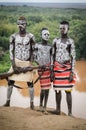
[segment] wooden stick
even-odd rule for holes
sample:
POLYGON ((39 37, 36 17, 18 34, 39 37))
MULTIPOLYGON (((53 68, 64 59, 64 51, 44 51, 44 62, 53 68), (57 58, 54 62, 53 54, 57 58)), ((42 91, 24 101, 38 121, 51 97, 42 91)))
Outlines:
MULTIPOLYGON (((8 77, 13 75, 14 74, 16 73, 14 71, 12 72, 0 73, 0 79, 6 79, 8 77)), ((23 68, 22 71, 18 74, 22 73, 25 73, 29 71, 31 71, 35 69, 39 69, 43 67, 44 66, 38 66, 34 67, 26 67, 28 68, 24 70, 23 68)), ((50 66, 46 66, 46 69, 49 69, 50 66)))

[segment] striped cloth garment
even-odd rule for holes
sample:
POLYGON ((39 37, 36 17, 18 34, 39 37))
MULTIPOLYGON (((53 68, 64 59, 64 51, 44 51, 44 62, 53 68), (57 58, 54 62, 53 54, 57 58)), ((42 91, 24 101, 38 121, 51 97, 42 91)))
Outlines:
POLYGON ((55 62, 54 65, 54 72, 55 78, 53 84, 53 88, 56 90, 71 90, 72 88, 75 84, 76 78, 75 74, 74 74, 72 82, 69 82, 69 77, 71 69, 71 64, 69 62, 65 64, 61 64, 57 62, 55 62))
POLYGON ((39 69, 38 71, 39 77, 41 75, 40 79, 40 83, 41 89, 50 89, 51 87, 50 74, 50 70, 49 69, 43 70, 44 69, 39 69))

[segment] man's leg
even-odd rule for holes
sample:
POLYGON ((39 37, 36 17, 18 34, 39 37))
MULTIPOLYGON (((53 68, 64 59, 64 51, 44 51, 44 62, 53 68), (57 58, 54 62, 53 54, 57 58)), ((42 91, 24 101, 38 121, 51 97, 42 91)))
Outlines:
POLYGON ((56 114, 59 115, 61 114, 61 91, 58 91, 60 92, 55 91, 55 95, 56 103, 56 114))
POLYGON ((48 99, 49 93, 49 89, 47 90, 45 90, 45 94, 44 105, 45 110, 46 108, 48 99))
POLYGON ((40 97, 40 111, 43 111, 43 103, 45 92, 44 90, 41 90, 40 97))
POLYGON ((8 84, 7 93, 7 100, 5 104, 3 105, 6 107, 10 106, 10 99, 12 94, 13 86, 15 81, 11 80, 8 80, 8 84))
POLYGON ((68 115, 71 116, 72 116, 72 97, 71 92, 64 91, 66 92, 66 98, 68 109, 68 115))
POLYGON ((34 109, 34 91, 33 82, 27 82, 27 84, 29 88, 30 100, 30 108, 33 109, 34 109))
POLYGON ((61 91, 58 91, 58 93, 55 89, 55 96, 56 106, 56 110, 52 111, 50 111, 50 113, 58 115, 62 114, 61 113, 61 91))
POLYGON ((45 94, 44 103, 44 111, 46 115, 47 113, 47 109, 46 111, 47 104, 49 93, 49 89, 47 90, 45 90, 45 94))

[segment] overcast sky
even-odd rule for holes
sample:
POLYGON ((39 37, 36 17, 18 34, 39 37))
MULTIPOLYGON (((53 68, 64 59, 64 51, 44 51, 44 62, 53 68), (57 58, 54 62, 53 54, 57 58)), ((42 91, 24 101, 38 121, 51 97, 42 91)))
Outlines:
POLYGON ((86 0, 0 0, 0 2, 42 2, 55 3, 86 3, 86 0))

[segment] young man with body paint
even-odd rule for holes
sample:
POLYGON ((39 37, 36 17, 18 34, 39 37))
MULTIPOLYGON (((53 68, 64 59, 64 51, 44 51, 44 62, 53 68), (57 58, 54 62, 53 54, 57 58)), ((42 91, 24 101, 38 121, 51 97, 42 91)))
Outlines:
POLYGON ((49 91, 51 87, 50 74, 50 69, 47 67, 50 67, 51 57, 51 47, 48 42, 50 35, 49 30, 46 28, 42 28, 41 33, 41 37, 42 39, 40 43, 35 44, 35 61, 36 61, 38 65, 43 66, 43 68, 38 69, 38 73, 40 77, 40 84, 41 88, 40 97, 40 111, 43 111, 46 115, 47 113, 47 108, 46 110, 47 104, 49 93, 49 91))
POLYGON ((71 96, 72 87, 75 85, 74 74, 75 56, 76 57, 75 49, 74 40, 69 37, 68 38, 69 22, 65 21, 62 21, 60 24, 60 31, 61 37, 59 38, 55 38, 53 41, 53 60, 54 66, 53 70, 54 72, 54 76, 53 87, 55 91, 56 106, 56 110, 52 113, 59 115, 61 114, 61 90, 65 90, 66 94, 66 97, 68 109, 68 115, 71 116, 72 114, 72 94, 71 96))
POLYGON ((19 81, 23 82, 21 81, 27 82, 28 87, 30 95, 30 108, 33 109, 34 109, 34 96, 33 79, 33 71, 29 71, 25 73, 21 72, 27 70, 27 67, 32 66, 31 64, 33 57, 32 59, 33 55, 33 52, 35 40, 34 35, 26 31, 27 22, 26 18, 22 16, 23 17, 19 17, 19 19, 17 21, 18 30, 19 30, 18 32, 11 35, 10 38, 10 57, 12 64, 12 66, 9 71, 10 72, 14 71, 15 74, 11 75, 13 76, 8 77, 8 83, 7 96, 7 100, 5 105, 3 106, 10 106, 10 101, 12 93, 13 87, 15 83, 15 81, 19 81))

